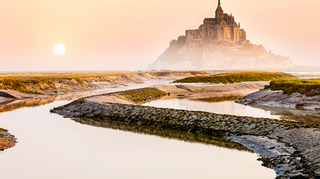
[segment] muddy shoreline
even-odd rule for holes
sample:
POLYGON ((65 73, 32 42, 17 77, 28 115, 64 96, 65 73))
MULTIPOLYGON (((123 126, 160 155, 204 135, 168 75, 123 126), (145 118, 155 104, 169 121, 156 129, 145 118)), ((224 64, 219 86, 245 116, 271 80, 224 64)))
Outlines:
POLYGON ((123 104, 104 104, 80 99, 67 105, 56 108, 50 111, 70 118, 79 119, 88 123, 96 123, 92 121, 120 122, 123 126, 132 124, 142 126, 148 126, 153 128, 187 132, 195 134, 200 134, 224 138, 238 143, 259 154, 265 166, 275 170, 279 178, 294 177, 317 178, 320 171, 317 164, 312 165, 312 163, 317 163, 319 159, 318 157, 317 145, 310 146, 308 142, 320 138, 319 125, 279 120, 261 118, 230 116, 232 115, 221 115, 212 113, 204 112, 180 110, 123 104), (296 130, 305 132, 299 137, 301 140, 291 141, 290 133, 297 132, 296 130), (308 146, 308 152, 301 147, 308 146), (304 140, 309 137, 311 140, 304 140))
POLYGON ((0 128, 0 151, 2 151, 11 147, 15 146, 15 145, 17 142, 15 136, 9 133, 8 134, 8 130, 0 128))
MULTIPOLYGON (((320 156, 318 158, 320 142, 320 133, 318 124, 311 124, 299 122, 283 121, 271 119, 222 115, 204 112, 157 108, 127 104, 113 104, 119 102, 112 100, 106 104, 100 95, 92 97, 82 98, 64 106, 53 109, 52 112, 71 118, 77 122, 90 125, 102 127, 108 127, 117 129, 175 138, 182 140, 194 142, 199 142, 250 150, 259 154, 264 166, 271 168, 275 170, 279 178, 320 178, 320 156), (210 139, 202 139, 203 135, 210 139), (174 135, 168 135, 169 131, 174 135), (184 139, 182 136, 188 136, 184 139)), ((164 85, 157 85, 152 87, 174 95, 206 94, 230 91, 255 91, 263 88, 267 82, 245 82, 243 83, 226 85, 222 84, 213 85, 207 84, 186 84, 164 85)), ((77 93, 78 91, 98 89, 131 83, 133 78, 124 77, 118 77, 122 80, 110 84, 108 81, 95 81, 93 80, 89 83, 97 83, 92 86, 81 85, 71 82, 77 87, 69 89, 63 88, 57 93, 61 95, 48 95, 32 97, 23 97, 17 100, 25 101, 25 104, 14 103, 17 99, 5 97, 0 98, 0 110, 1 108, 1 103, 8 103, 3 106, 10 106, 1 112, 26 106, 39 105, 54 101, 64 93, 77 93), (33 100, 38 101, 33 104, 33 100)), ((142 77, 138 80, 134 80, 133 83, 142 83, 150 80, 171 80, 185 77, 184 76, 164 76, 148 78, 142 77)), ((14 136, 7 134, 16 140, 14 136)), ((56 92, 49 91, 48 94, 56 92)))
POLYGON ((320 97, 319 95, 313 96, 306 96, 302 94, 298 93, 294 93, 289 95, 283 93, 281 90, 277 91, 273 91, 269 89, 263 89, 248 95, 235 102, 246 105, 259 106, 275 107, 282 108, 300 109, 305 110, 320 110, 320 97))
MULTIPOLYGON (((32 85, 28 86, 28 90, 32 91, 36 91, 42 94, 30 94, 22 93, 18 91, 10 89, 6 89, 6 87, 0 85, 0 112, 5 112, 14 110, 20 108, 37 106, 53 102, 54 101, 63 99, 72 100, 76 99, 80 97, 91 95, 96 91, 102 90, 106 90, 122 86, 127 86, 131 84, 140 84, 147 83, 151 81, 172 81, 183 78, 198 75, 204 73, 202 72, 182 71, 178 72, 164 71, 157 71, 153 72, 128 72, 123 74, 106 76, 104 77, 89 77, 81 79, 81 82, 74 79, 50 79, 54 85, 50 88, 46 86, 32 85)), ((0 138, 0 145, 4 144, 0 150, 4 150, 11 147, 15 145, 17 139, 12 135, 4 131, 3 135, 7 138, 0 138)))

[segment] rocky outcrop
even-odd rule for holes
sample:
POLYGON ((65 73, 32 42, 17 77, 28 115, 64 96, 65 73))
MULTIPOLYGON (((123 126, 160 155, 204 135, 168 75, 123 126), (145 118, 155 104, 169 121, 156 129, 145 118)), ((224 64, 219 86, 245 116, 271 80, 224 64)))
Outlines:
POLYGON ((320 130, 318 129, 298 128, 300 129, 294 129, 282 131, 283 130, 276 130, 272 133, 271 137, 277 138, 282 142, 286 143, 292 146, 296 149, 301 152, 301 154, 305 160, 306 164, 307 165, 309 170, 312 171, 314 176, 318 178, 320 177, 320 130))
POLYGON ((2 129, 0 127, 0 151, 2 151, 11 147, 15 146, 16 142, 16 140, 15 136, 8 133, 8 130, 2 129))
POLYGON ((157 70, 165 69, 172 70, 198 70, 205 69, 203 70, 213 69, 246 69, 281 68, 293 67, 293 63, 290 57, 280 56, 282 55, 276 55, 269 51, 269 52, 261 45, 257 45, 253 44, 249 41, 239 42, 222 42, 206 43, 191 46, 186 44, 184 36, 181 36, 176 40, 171 41, 168 49, 153 63, 149 65, 148 70, 156 69, 157 70))
POLYGON ((264 89, 248 95, 243 98, 242 98, 237 101, 236 102, 241 104, 255 106, 263 106, 285 108, 301 109, 308 110, 319 110, 320 108, 320 95, 312 96, 308 96, 308 97, 302 94, 298 93, 294 93, 289 95, 285 94, 284 95, 282 90, 277 91, 273 91, 269 89, 264 89))

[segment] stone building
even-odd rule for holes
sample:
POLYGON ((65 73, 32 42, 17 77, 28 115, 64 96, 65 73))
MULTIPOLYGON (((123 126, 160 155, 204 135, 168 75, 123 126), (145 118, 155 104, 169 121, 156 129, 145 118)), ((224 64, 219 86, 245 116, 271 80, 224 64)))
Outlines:
POLYGON ((223 9, 222 9, 220 0, 218 2, 218 6, 215 12, 215 18, 205 18, 202 25, 197 29, 193 30, 186 30, 185 37, 186 35, 186 42, 188 46, 199 45, 204 43, 227 42, 239 42, 246 41, 246 34, 245 30, 240 28, 240 23, 236 23, 235 20, 234 16, 224 13, 223 9))
POLYGON ((249 40, 246 39, 246 34, 245 30, 240 28, 240 23, 235 22, 235 18, 231 14, 229 15, 223 11, 220 0, 218 0, 218 6, 215 12, 215 18, 205 18, 202 25, 200 25, 198 29, 186 31, 184 36, 179 36, 177 40, 172 40, 169 47, 164 53, 160 55, 158 59, 153 63, 149 65, 148 70, 160 70, 164 69, 169 70, 203 70, 226 69, 254 69, 277 68, 288 68, 293 67, 293 63, 290 57, 283 56, 274 54, 270 51, 268 51, 261 45, 252 44, 249 40))

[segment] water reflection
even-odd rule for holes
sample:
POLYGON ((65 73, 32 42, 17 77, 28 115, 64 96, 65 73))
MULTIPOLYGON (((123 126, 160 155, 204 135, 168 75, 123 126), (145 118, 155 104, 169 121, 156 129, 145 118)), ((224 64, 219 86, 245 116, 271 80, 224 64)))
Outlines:
POLYGON ((310 123, 319 124, 320 122, 320 115, 319 110, 311 111, 313 110, 304 110, 289 108, 284 108, 261 106, 247 106, 233 102, 236 100, 240 99, 244 94, 224 93, 220 94, 208 94, 198 95, 165 97, 159 100, 150 102, 143 105, 146 106, 161 107, 167 108, 184 109, 188 110, 201 111, 211 112, 219 114, 225 114, 241 116, 247 116, 268 118, 288 120, 292 120, 300 122, 306 122, 310 123))
POLYGON ((152 81, 148 81, 144 83, 138 84, 130 84, 114 86, 107 87, 103 89, 99 89, 79 92, 60 95, 41 96, 41 97, 22 100, 11 100, 0 103, 0 113, 3 112, 11 111, 17 109, 25 107, 34 107, 39 106, 61 100, 74 100, 83 97, 93 95, 97 95, 106 93, 132 89, 138 88, 142 88, 157 84, 158 84, 162 85, 167 84, 171 81, 164 81, 154 80, 152 81))
POLYGON ((154 135, 171 139, 175 139, 182 140, 188 142, 195 142, 199 143, 215 145, 215 146, 227 148, 232 149, 236 149, 242 151, 251 151, 242 145, 222 138, 214 137, 207 135, 199 134, 195 134, 187 132, 156 128, 148 126, 144 126, 136 125, 130 123, 126 123, 115 121, 100 120, 92 119, 81 119, 77 118, 79 119, 71 119, 79 123, 94 126, 120 130, 124 131, 128 131, 136 133, 146 134, 150 135, 154 135))
POLYGON ((41 97, 32 99, 22 100, 13 100, 5 102, 1 104, 0 105, 0 112, 5 112, 10 111, 21 108, 26 107, 33 107, 42 105, 53 102, 57 99, 58 96, 49 96, 45 97, 41 97))
POLYGON ((178 178, 191 179, 197 178, 206 179, 218 178, 229 179, 241 178, 252 179, 268 179, 275 178, 275 171, 261 166, 261 162, 257 161, 257 155, 246 151, 232 150, 214 146, 168 139, 151 135, 144 135, 99 127, 95 127, 91 125, 83 125, 56 114, 50 114, 49 109, 69 103, 71 101, 56 101, 52 103, 32 108, 24 108, 10 112, 0 113, 0 126, 9 129, 11 133, 15 134, 19 141, 16 146, 0 154, 0 164, 1 172, 0 177, 6 179, 20 179, 24 178, 41 179, 55 179, 59 178, 78 179, 87 179, 89 178, 100 179, 110 178, 115 179, 124 179, 128 178, 133 179, 149 178, 156 179, 174 179, 178 178))
POLYGON ((245 96, 242 95, 224 95, 220 96, 216 96, 208 97, 196 98, 192 98, 189 100, 202 101, 200 102, 214 103, 218 102, 231 101, 235 101, 242 98, 243 97, 245 96))
POLYGON ((267 118, 281 119, 281 115, 273 115, 270 111, 266 111, 262 109, 255 108, 235 103, 234 101, 213 102, 211 103, 194 100, 194 98, 178 98, 170 99, 162 98, 162 99, 144 104, 144 106, 148 106, 159 107, 167 108, 180 109, 196 111, 203 111, 215 113, 220 114, 225 114, 241 116, 249 116, 267 118))

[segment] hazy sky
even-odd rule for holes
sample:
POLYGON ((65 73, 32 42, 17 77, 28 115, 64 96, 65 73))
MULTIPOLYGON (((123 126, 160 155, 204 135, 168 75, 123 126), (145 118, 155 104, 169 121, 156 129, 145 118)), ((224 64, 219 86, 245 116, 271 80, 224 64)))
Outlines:
MULTIPOLYGON (((217 0, 0 0, 0 71, 86 70, 134 70, 146 68, 148 64, 156 60, 161 53, 168 47, 169 41, 185 33, 185 29, 197 29, 205 17, 214 17, 214 13, 217 6, 217 0), (54 56, 52 49, 54 45, 59 43, 64 44, 67 50, 64 56, 54 56)), ((247 37, 252 43, 264 45, 266 49, 278 54, 291 57, 295 64, 299 65, 320 66, 320 55, 319 50, 320 35, 319 30, 320 0, 221 0, 223 10, 227 13, 232 13, 236 19, 247 32, 247 37)))

